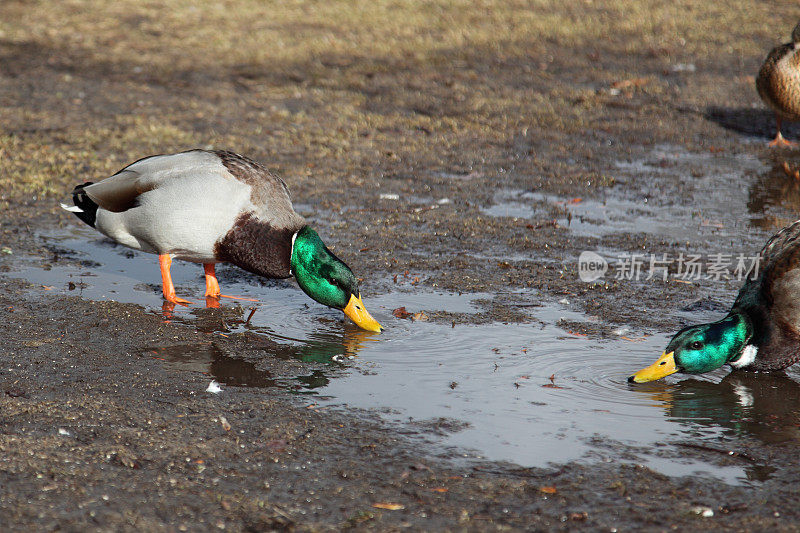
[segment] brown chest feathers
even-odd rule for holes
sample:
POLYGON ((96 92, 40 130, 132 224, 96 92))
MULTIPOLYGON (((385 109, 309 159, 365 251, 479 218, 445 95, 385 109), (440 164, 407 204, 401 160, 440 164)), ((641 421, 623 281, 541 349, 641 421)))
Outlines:
POLYGON ((292 242, 292 237, 301 228, 276 228, 265 222, 258 220, 253 213, 244 213, 237 220, 229 232, 215 244, 214 253, 218 260, 232 263, 243 269, 256 274, 270 278, 286 278, 291 276, 290 265, 292 242))
POLYGON ((768 56, 761 68, 756 81, 756 86, 760 96, 772 109, 788 120, 800 120, 800 54, 795 43, 789 43, 773 50, 768 56))

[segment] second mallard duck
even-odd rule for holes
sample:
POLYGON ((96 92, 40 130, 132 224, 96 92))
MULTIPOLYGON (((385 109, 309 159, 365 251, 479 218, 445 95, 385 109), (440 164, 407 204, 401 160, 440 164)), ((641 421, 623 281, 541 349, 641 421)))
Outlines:
POLYGON ((777 127, 776 137, 770 142, 770 146, 795 146, 796 143, 788 141, 782 136, 781 130, 782 120, 800 121, 800 23, 794 29, 791 36, 792 42, 774 48, 767 56, 758 74, 756 81, 756 88, 763 101, 775 112, 777 127))
POLYGON ((662 355, 655 363, 631 376, 627 381, 639 383, 656 380, 677 372, 695 374, 709 372, 727 364, 736 369, 760 371, 781 370, 800 360, 800 219, 780 231, 769 240, 759 254, 759 271, 753 280, 749 278, 742 287, 729 313, 720 321, 683 328, 673 337, 662 355))
POLYGON ((191 303, 176 296, 170 273, 172 259, 176 258, 204 264, 206 279, 206 296, 213 299, 222 296, 215 274, 215 263, 230 262, 248 271, 270 278, 286 278, 293 275, 304 292, 319 303, 341 310, 359 326, 369 331, 381 331, 381 326, 366 310, 361 300, 357 280, 350 268, 328 249, 317 234, 293 208, 285 183, 256 162, 229 151, 193 150, 177 154, 153 156, 138 160, 110 177, 96 183, 87 182, 74 188, 72 206, 61 205, 86 223, 117 242, 131 248, 159 255, 164 298, 169 302, 183 304, 191 303))

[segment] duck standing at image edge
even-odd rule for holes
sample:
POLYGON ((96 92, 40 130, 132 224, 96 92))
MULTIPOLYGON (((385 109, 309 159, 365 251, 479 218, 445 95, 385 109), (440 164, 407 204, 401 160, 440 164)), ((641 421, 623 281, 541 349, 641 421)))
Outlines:
POLYGON ((656 380, 675 373, 699 374, 714 370, 728 364, 735 369, 758 371, 782 370, 800 360, 800 219, 775 234, 760 251, 758 275, 754 279, 748 278, 742 287, 728 315, 716 322, 685 327, 674 336, 659 359, 650 366, 629 377, 628 382, 639 383, 656 380))
POLYGON ((288 189, 282 180, 254 161, 229 151, 192 150, 176 154, 146 157, 129 165, 110 177, 96 183, 88 182, 75 187, 72 197, 74 205, 62 207, 113 240, 130 248, 159 255, 163 294, 167 301, 180 304, 192 303, 176 296, 170 273, 171 261, 175 258, 203 264, 206 278, 206 297, 219 299, 222 295, 215 274, 215 263, 230 262, 250 272, 269 278, 286 278, 294 276, 302 290, 313 299, 327 306, 341 310, 362 329, 380 332, 382 328, 362 304, 357 280, 350 268, 325 246, 319 236, 293 209, 288 189))
POLYGON ((756 88, 762 100, 775 112, 777 131, 775 138, 768 144, 772 146, 796 146, 797 143, 786 140, 781 133, 782 120, 800 121, 800 22, 794 29, 791 36, 792 42, 774 48, 768 55, 759 71, 756 81, 756 88))

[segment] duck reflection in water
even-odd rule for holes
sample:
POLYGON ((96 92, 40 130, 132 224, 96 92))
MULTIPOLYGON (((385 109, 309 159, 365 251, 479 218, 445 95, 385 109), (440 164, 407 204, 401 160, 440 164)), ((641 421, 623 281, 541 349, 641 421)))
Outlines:
POLYGON ((756 175, 750 186, 748 195, 747 208, 753 226, 768 231, 775 231, 789 224, 797 219, 797 214, 800 210, 800 162, 795 158, 788 158, 770 153, 770 157, 761 160, 769 169, 756 175))
MULTIPOLYGON (((314 369, 309 375, 301 375, 288 379, 274 378, 268 370, 261 369, 256 362, 232 356, 213 343, 194 344, 151 348, 147 351, 150 355, 163 360, 168 368, 201 372, 209 375, 222 384, 230 386, 261 387, 280 387, 294 389, 313 389, 326 386, 330 381, 327 370, 314 369)), ((303 341, 257 334, 250 335, 248 340, 251 347, 265 352, 266 355, 285 360, 293 359, 308 363, 332 364, 337 367, 348 358, 355 355, 376 334, 348 325, 340 335, 320 334, 309 340, 303 341)))
POLYGON ((702 427, 723 428, 735 436, 754 437, 764 443, 775 444, 790 441, 800 441, 800 405, 794 400, 800 397, 800 383, 783 373, 740 372, 731 372, 718 383, 690 378, 677 383, 651 382, 631 389, 647 395, 665 409, 667 417, 690 428, 702 427))

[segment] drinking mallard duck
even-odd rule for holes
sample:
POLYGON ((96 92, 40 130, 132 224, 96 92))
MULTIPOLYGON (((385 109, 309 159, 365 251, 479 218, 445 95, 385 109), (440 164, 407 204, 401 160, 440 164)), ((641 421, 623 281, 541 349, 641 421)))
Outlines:
POLYGON ((727 316, 716 322, 685 327, 674 336, 659 359, 650 366, 629 377, 627 381, 639 383, 656 380, 677 372, 695 374, 709 372, 727 364, 736 369, 759 371, 782 370, 800 360, 800 219, 780 231, 769 240, 759 254, 759 271, 755 279, 747 278, 727 316))
POLYGON ((192 303, 177 296, 170 275, 171 261, 175 258, 203 264, 206 278, 206 297, 214 299, 222 296, 215 273, 215 263, 230 262, 248 271, 270 278, 287 278, 293 275, 304 292, 319 303, 341 310, 361 328, 380 332, 381 326, 366 310, 361 300, 357 280, 350 268, 325 246, 319 236, 292 207, 289 192, 284 182, 254 161, 229 151, 191 150, 183 153, 146 157, 131 164, 110 177, 96 183, 87 182, 74 188, 72 206, 61 205, 86 223, 120 244, 159 256, 164 298, 171 303, 186 304, 192 303))

